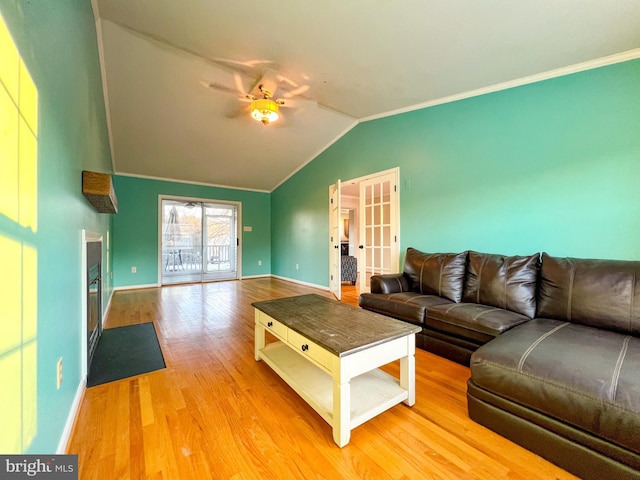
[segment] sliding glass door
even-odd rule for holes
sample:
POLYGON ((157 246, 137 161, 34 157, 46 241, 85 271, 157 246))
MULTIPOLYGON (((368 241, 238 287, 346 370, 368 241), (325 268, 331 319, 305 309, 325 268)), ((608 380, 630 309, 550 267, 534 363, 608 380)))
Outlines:
POLYGON ((161 199, 161 212, 162 224, 160 256, 160 265, 162 284, 168 284, 233 279, 238 278, 238 227, 239 203, 223 203, 169 199, 161 199))

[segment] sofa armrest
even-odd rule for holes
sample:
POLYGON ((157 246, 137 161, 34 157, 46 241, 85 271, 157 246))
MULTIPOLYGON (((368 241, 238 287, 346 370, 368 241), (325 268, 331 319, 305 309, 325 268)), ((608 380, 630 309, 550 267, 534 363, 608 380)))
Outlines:
POLYGON ((370 289, 371 293, 382 293, 387 294, 394 293, 398 293, 410 291, 409 283, 407 278, 403 273, 396 274, 374 275, 370 277, 370 289))

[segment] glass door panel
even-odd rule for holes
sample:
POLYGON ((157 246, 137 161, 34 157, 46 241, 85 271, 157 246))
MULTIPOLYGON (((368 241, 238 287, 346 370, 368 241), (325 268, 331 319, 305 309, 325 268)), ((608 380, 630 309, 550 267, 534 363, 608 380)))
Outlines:
POLYGON ((237 278, 237 209, 236 205, 214 204, 204 204, 205 215, 204 220, 205 228, 203 232, 203 242, 206 247, 204 251, 205 265, 204 272, 205 280, 233 279, 237 278))
POLYGON ((202 281, 201 262, 198 254, 201 250, 201 236, 202 210, 199 204, 192 202, 188 202, 168 200, 162 200, 162 236, 161 259, 162 283, 165 284, 202 281))

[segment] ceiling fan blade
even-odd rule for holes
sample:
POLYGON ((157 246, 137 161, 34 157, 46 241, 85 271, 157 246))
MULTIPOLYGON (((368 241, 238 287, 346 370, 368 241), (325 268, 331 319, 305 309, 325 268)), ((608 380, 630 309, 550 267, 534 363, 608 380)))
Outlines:
POLYGON ((303 85, 293 90, 287 92, 282 96, 285 98, 292 98, 292 97, 300 95, 306 92, 310 89, 310 85, 303 85))
POLYGON ((243 104, 235 104, 226 110, 225 117, 228 118, 233 119, 245 116, 249 116, 250 114, 249 110, 247 106, 243 104))
POLYGON ((242 95, 246 97, 247 93, 244 87, 244 86, 241 75, 237 72, 234 72, 233 74, 236 87, 237 91, 242 95))
POLYGON ((270 60, 266 60, 256 59, 244 61, 218 57, 212 59, 212 62, 227 69, 231 68, 234 70, 240 71, 244 74, 254 77, 261 67, 263 65, 271 65, 275 63, 270 60))
POLYGON ((289 78, 281 74, 277 74, 277 80, 281 83, 285 83, 294 88, 299 86, 296 82, 289 78))
POLYGON ((212 82, 200 81, 201 84, 206 87, 215 90, 227 93, 239 93, 234 89, 226 86, 217 82, 212 82))
POLYGON ((294 98, 287 98, 280 103, 279 104, 280 106, 285 108, 302 109, 309 109, 317 107, 317 101, 311 98, 298 96, 294 98))

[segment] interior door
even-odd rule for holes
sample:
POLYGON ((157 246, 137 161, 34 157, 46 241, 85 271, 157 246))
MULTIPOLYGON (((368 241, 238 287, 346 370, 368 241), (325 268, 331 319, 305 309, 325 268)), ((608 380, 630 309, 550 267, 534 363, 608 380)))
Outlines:
POLYGON ((335 184, 329 186, 329 201, 330 237, 329 248, 330 270, 330 290, 339 301, 341 298, 341 267, 340 263, 341 259, 340 240, 340 215, 341 211, 340 204, 340 194, 341 182, 339 179, 335 184))
POLYGON ((360 184, 360 257, 361 273, 359 285, 360 285, 360 293, 370 292, 370 276, 377 274, 397 273, 399 267, 399 239, 398 214, 399 210, 398 179, 398 170, 394 169, 377 176, 362 180, 360 184))

